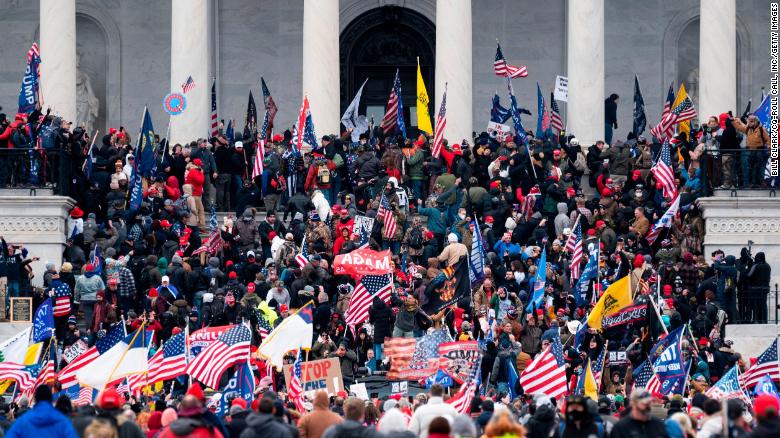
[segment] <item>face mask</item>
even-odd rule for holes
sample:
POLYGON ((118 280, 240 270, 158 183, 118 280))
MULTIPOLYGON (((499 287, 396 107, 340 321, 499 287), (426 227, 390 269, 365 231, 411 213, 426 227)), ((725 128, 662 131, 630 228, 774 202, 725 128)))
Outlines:
POLYGON ((458 215, 460 219, 460 220, 464 220, 465 219, 465 215, 464 214, 460 214, 458 215))
POLYGON ((566 415, 567 421, 573 422, 578 421, 583 421, 585 417, 585 412, 583 411, 576 410, 572 411, 568 411, 566 415))
POLYGON ((506 170, 502 170, 499 172, 499 176, 502 178, 507 178, 508 176, 508 171, 506 170))

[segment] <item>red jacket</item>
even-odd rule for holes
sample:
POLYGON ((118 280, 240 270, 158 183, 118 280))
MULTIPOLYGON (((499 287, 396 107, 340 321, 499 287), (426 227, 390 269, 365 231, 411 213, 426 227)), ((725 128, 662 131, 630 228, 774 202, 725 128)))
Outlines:
POLYGON ((167 197, 173 201, 178 200, 181 196, 181 191, 179 187, 179 183, 176 176, 170 176, 167 180, 165 187, 167 197))
POLYGON ((7 140, 8 149, 12 149, 16 146, 13 141, 13 134, 14 128, 21 124, 25 132, 29 137, 30 133, 29 126, 25 124, 23 124, 19 121, 13 121, 0 135, 0 140, 7 140))
POLYGON ((188 171, 185 176, 185 184, 190 184, 193 188, 192 196, 202 196, 205 177, 201 169, 197 168, 193 168, 188 171))

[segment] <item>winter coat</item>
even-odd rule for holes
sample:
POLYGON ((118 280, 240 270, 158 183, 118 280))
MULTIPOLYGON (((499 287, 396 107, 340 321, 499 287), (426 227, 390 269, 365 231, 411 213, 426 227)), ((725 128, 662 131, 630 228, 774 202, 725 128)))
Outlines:
POLYGON ((457 411, 449 404, 445 403, 441 397, 431 397, 428 403, 417 408, 413 415, 409 425, 409 430, 417 436, 423 438, 427 438, 429 426, 433 419, 437 417, 453 418, 458 415, 457 411))
POLYGON ((554 218, 554 223, 556 235, 563 235, 563 228, 568 228, 571 226, 570 221, 568 214, 568 208, 567 204, 563 202, 559 202, 556 207, 557 207, 558 215, 554 218))
POLYGON ((78 277, 74 291, 74 301, 79 302, 83 300, 89 302, 96 301, 96 295, 99 290, 105 290, 105 284, 100 276, 92 274, 91 276, 83 275, 78 277))
POLYGON ((377 297, 375 297, 369 311, 369 322, 374 325, 374 343, 378 344, 382 344, 386 338, 388 338, 392 336, 394 317, 392 310, 386 305, 384 301, 377 297))
POLYGON ((382 166, 379 160, 375 155, 373 151, 365 151, 354 162, 351 169, 351 175, 357 175, 357 179, 363 179, 366 181, 375 178, 379 175, 382 166))
POLYGON ((15 421, 12 426, 7 432, 5 436, 13 438, 25 438, 35 436, 56 438, 55 437, 77 438, 77 434, 71 421, 64 415, 53 407, 50 402, 46 401, 36 402, 33 408, 29 410, 15 421))
POLYGON ((313 410, 302 417, 298 423, 298 428, 301 438, 320 438, 330 426, 341 423, 345 420, 336 413, 330 411, 327 392, 319 391, 315 393, 313 404, 313 410))
POLYGON ((631 158, 631 152, 629 147, 624 143, 620 143, 600 154, 602 159, 606 158, 610 160, 609 167, 610 174, 626 176, 630 170, 631 158))
POLYGON ((760 124, 756 127, 750 128, 747 124, 743 123, 738 119, 733 119, 732 123, 736 130, 745 134, 745 144, 748 149, 755 150, 763 150, 768 142, 770 138, 765 128, 760 124))
POLYGON ((254 246, 258 239, 259 234, 257 225, 254 219, 247 221, 242 218, 235 221, 235 230, 239 237, 238 242, 240 246, 254 246))

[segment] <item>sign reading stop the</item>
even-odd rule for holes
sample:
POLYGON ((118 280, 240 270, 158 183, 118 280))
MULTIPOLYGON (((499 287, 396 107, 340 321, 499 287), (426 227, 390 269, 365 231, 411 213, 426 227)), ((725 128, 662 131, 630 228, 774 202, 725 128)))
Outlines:
MULTIPOLYGON (((335 358, 310 361, 301 363, 301 383, 305 392, 321 390, 326 390, 329 395, 335 395, 340 391, 345 390, 343 382, 339 360, 335 358)), ((291 376, 292 365, 284 365, 283 370, 286 383, 289 388, 291 376)))

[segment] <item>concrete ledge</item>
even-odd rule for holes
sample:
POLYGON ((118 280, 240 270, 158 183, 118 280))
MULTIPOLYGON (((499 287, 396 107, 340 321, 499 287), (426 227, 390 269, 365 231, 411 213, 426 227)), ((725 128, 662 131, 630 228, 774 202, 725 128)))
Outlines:
POLYGON ((33 324, 25 323, 13 323, 5 322, 0 324, 0 343, 4 342, 31 326, 33 324))
POLYGON ((734 341, 733 349, 737 352, 742 354, 743 358, 747 361, 750 357, 758 357, 780 333, 780 325, 774 324, 726 324, 726 338, 734 341))

